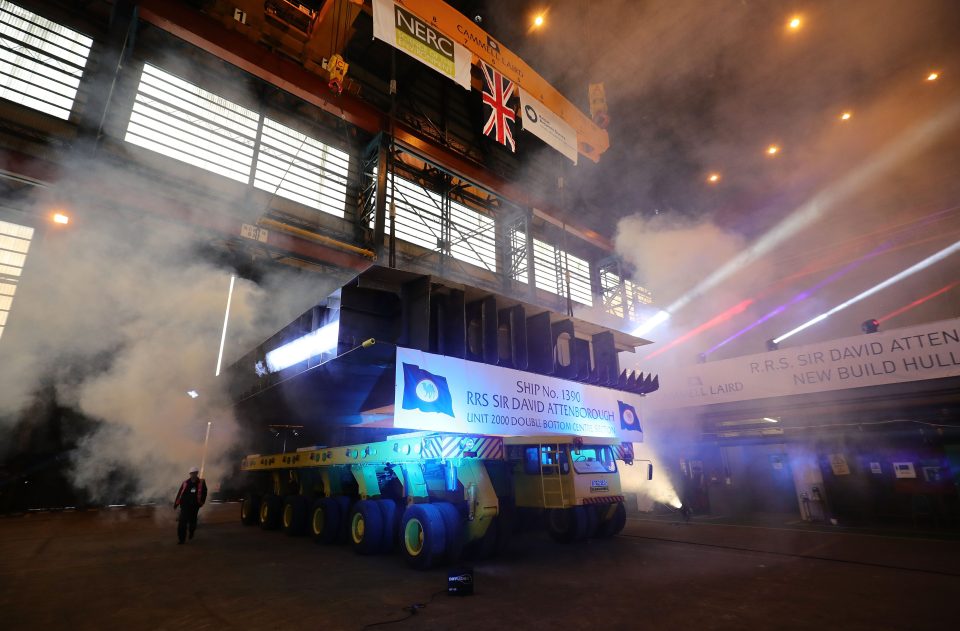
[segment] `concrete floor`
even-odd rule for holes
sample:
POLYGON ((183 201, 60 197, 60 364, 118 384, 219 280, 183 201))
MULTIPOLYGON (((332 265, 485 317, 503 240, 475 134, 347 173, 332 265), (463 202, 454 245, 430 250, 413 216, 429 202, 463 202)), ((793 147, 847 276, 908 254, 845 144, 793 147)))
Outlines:
POLYGON ((446 570, 419 572, 408 569, 400 557, 359 557, 346 547, 318 547, 310 541, 239 525, 237 504, 206 506, 196 540, 178 547, 172 509, 133 508, 69 513, 37 513, 0 519, 0 627, 7 629, 87 628, 108 629, 360 629, 369 624, 401 618, 407 605, 427 603, 413 618, 387 627, 413 629, 812 629, 942 629, 956 626, 956 596, 960 591, 960 541, 708 523, 679 524, 661 519, 632 518, 621 537, 560 547, 540 532, 517 536, 510 556, 476 565, 476 596, 455 599, 445 595, 446 570))

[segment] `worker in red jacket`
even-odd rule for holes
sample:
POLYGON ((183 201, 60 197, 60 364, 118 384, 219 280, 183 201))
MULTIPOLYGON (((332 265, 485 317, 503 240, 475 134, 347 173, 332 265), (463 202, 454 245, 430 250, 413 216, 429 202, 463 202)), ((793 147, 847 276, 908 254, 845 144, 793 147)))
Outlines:
POLYGON ((200 507, 205 503, 207 492, 205 482, 199 476, 199 471, 196 467, 192 467, 189 472, 189 478, 182 483, 175 499, 174 508, 180 508, 177 533, 178 537, 178 544, 184 544, 189 531, 189 539, 193 538, 197 525, 197 518, 200 507))

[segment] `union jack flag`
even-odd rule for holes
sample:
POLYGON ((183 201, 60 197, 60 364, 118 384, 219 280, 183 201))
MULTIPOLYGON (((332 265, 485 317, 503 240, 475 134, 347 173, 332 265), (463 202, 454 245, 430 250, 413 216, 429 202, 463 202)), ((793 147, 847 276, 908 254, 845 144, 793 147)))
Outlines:
POLYGON ((486 119, 483 129, 484 135, 491 136, 498 142, 508 147, 515 153, 516 148, 511 126, 515 121, 515 113, 509 106, 509 102, 515 92, 515 84, 497 71, 481 61, 480 64, 484 79, 484 89, 482 95, 483 108, 486 119))

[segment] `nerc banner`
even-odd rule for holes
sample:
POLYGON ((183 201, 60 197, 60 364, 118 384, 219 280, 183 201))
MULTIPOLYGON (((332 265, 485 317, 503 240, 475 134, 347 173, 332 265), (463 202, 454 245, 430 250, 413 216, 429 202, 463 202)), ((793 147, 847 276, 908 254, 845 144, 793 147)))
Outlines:
POLYGON ((456 42, 407 9, 390 0, 373 0, 374 37, 383 41, 403 51, 453 80, 467 90, 471 89, 470 81, 471 53, 460 44, 456 42))
POLYGON ((641 410, 643 396, 600 387, 399 347, 397 353, 395 383, 394 427, 430 431, 456 432, 502 436, 555 434, 610 438, 642 443, 641 410))
POLYGON ((705 405, 763 398, 785 396, 950 377, 960 375, 960 318, 922 325, 839 339, 833 341, 695 365, 664 376, 664 385, 649 406, 664 409, 705 405))

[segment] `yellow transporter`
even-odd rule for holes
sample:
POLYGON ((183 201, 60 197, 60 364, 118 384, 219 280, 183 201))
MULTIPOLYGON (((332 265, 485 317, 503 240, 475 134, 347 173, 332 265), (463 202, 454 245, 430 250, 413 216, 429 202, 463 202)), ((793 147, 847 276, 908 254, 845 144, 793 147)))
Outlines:
POLYGON ((439 563, 455 563, 463 553, 476 559, 491 556, 505 546, 512 532, 532 517, 545 515, 546 525, 554 539, 565 542, 594 537, 610 537, 621 531, 626 519, 616 460, 632 464, 632 445, 612 439, 565 436, 518 436, 504 437, 438 433, 414 433, 393 437, 384 441, 337 447, 313 447, 283 454, 246 456, 241 464, 252 490, 242 499, 242 523, 283 530, 290 535, 310 534, 319 543, 349 542, 359 554, 389 553, 398 547, 413 567, 427 568, 439 563))

